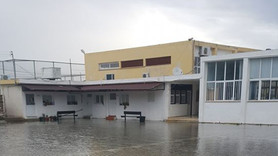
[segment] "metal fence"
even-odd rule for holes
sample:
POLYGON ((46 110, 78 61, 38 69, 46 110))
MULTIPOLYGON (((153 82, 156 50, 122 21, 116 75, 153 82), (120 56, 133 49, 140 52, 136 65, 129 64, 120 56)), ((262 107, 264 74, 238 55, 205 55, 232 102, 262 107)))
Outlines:
POLYGON ((0 71, 1 79, 41 79, 42 77, 42 68, 51 67, 56 67, 61 68, 61 79, 63 80, 84 81, 85 79, 85 65, 81 63, 63 62, 52 61, 34 60, 13 59, 9 60, 0 61, 0 71))

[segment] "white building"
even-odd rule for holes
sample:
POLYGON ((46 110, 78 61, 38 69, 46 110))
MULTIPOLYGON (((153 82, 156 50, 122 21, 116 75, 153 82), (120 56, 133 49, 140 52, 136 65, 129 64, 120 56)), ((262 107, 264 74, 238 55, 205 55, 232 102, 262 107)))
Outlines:
POLYGON ((278 124, 278 112, 277 114, 278 106, 278 50, 269 50, 265 51, 217 56, 207 57, 202 59, 201 64, 200 96, 199 115, 199 121, 202 122, 238 123, 251 124, 278 124))
POLYGON ((51 80, 18 80, 16 84, 11 84, 1 85, 1 91, 5 98, 6 108, 7 114, 9 118, 25 118, 23 119, 37 118, 44 114, 50 116, 56 115, 57 111, 82 110, 78 112, 79 117, 88 116, 95 118, 104 118, 109 115, 115 115, 120 119, 124 110, 137 111, 141 111, 142 115, 146 116, 146 120, 165 120, 173 116, 179 116, 198 115, 198 99, 195 94, 199 88, 198 83, 200 78, 200 74, 194 74, 192 75, 170 76, 165 77, 147 78, 136 79, 118 80, 92 81, 82 82, 51 80))

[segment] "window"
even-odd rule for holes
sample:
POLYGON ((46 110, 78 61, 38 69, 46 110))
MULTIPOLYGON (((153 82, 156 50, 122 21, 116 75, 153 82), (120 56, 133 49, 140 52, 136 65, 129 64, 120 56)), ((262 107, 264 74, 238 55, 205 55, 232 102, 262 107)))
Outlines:
POLYGON ((140 60, 133 60, 125 61, 121 61, 121 68, 134 67, 138 67, 143 66, 143 59, 138 59, 140 60))
POLYGON ((277 68, 278 64, 278 56, 273 58, 272 58, 251 59, 249 64, 250 68, 250 72, 249 95, 249 100, 277 100, 278 98, 278 85, 278 72, 277 68))
POLYGON ((190 101, 192 100, 189 100, 191 97, 192 86, 190 85, 176 84, 172 84, 171 87, 171 104, 190 104, 190 101))
POLYGON ((165 56, 167 57, 163 57, 151 58, 147 58, 146 61, 146 66, 160 65, 171 64, 171 56, 165 56))
POLYGON ((43 95, 42 98, 44 107, 45 106, 50 105, 54 105, 54 103, 53 99, 51 95, 43 95))
POLYGON ((240 100, 241 98, 241 91, 242 75, 242 71, 243 61, 241 60, 234 60, 230 61, 212 62, 207 63, 207 77, 206 96, 206 100, 209 101, 214 101, 233 100, 240 100))
POLYGON ((67 104, 70 105, 77 105, 78 103, 76 99, 76 96, 74 95, 67 95, 67 104))
POLYGON ((98 104, 104 104, 104 96, 102 95, 96 95, 95 100, 96 100, 95 103, 98 104))
POLYGON ((119 62, 112 62, 108 63, 101 63, 99 64, 99 68, 100 70, 115 69, 119 68, 119 62))
POLYGON ((35 105, 34 98, 34 94, 26 94, 26 105, 35 105))
POLYGON ((110 100, 116 100, 116 93, 110 93, 110 100))
POLYGON ((119 105, 129 106, 129 95, 127 94, 122 94, 120 97, 119 103, 121 104, 119 105))
POLYGON ((106 74, 106 80, 114 80, 114 74, 106 74))

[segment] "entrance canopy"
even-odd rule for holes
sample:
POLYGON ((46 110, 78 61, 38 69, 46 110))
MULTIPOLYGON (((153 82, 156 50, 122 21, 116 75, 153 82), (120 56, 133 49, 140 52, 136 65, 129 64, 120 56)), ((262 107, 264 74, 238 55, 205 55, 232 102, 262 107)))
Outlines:
POLYGON ((152 83, 139 83, 121 84, 112 84, 98 85, 94 85, 81 87, 81 90, 84 91, 132 91, 149 90, 154 90, 159 88, 157 87, 164 83, 154 82, 150 82, 152 83))

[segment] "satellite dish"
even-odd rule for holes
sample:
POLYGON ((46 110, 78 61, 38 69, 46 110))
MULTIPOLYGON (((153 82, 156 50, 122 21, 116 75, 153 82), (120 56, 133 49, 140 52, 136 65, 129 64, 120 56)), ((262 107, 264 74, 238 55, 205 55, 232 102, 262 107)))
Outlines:
POLYGON ((180 67, 177 67, 173 68, 173 69, 172 73, 173 71, 173 75, 178 76, 178 75, 182 75, 183 74, 182 69, 178 68, 180 67))

